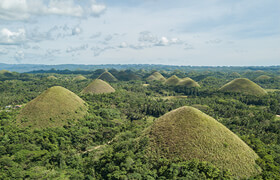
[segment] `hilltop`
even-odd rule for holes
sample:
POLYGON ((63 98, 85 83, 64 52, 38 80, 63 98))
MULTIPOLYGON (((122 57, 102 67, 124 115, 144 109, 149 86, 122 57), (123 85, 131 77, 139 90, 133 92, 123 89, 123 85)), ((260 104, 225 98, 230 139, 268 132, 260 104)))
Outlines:
POLYGON ((154 122, 149 132, 150 142, 150 156, 163 157, 170 159, 183 158, 181 159, 188 160, 197 159, 210 162, 219 168, 224 169, 229 169, 234 176, 245 178, 256 174, 260 172, 260 170, 256 164, 255 161, 258 157, 256 153, 236 135, 233 133, 223 125, 211 117, 192 107, 185 106, 174 110, 162 116, 154 122))
POLYGON ((177 85, 187 87, 187 88, 200 87, 200 86, 197 82, 192 79, 187 77, 188 78, 181 79, 177 85))
POLYGON ((179 79, 176 75, 172 75, 174 76, 169 77, 165 82, 166 85, 175 86, 180 82, 180 77, 179 79))
POLYGON ((102 80, 105 81, 109 82, 113 82, 117 81, 117 78, 113 76, 110 72, 106 71, 104 72, 97 78, 102 80))
POLYGON ((260 86, 253 82, 248 79, 244 78, 237 78, 239 79, 235 79, 221 87, 220 90, 226 92, 236 92, 253 95, 265 95, 267 92, 262 88, 260 86))
POLYGON ((166 79, 163 75, 162 77, 162 74, 158 72, 154 72, 154 73, 150 75, 147 79, 149 81, 162 81, 162 82, 166 81, 166 79))
POLYGON ((79 75, 77 76, 72 80, 76 81, 80 81, 88 79, 82 75, 79 75))
POLYGON ((55 86, 50 88, 45 91, 40 95, 28 103, 26 105, 21 111, 17 118, 18 125, 26 127, 30 126, 34 128, 61 127, 68 124, 69 121, 76 120, 83 117, 87 112, 87 107, 82 99, 72 92, 60 86, 55 86))
POLYGON ((102 94, 115 92, 115 89, 112 87, 106 82, 100 79, 95 79, 94 81, 90 83, 87 87, 83 89, 81 93, 84 94, 102 94))

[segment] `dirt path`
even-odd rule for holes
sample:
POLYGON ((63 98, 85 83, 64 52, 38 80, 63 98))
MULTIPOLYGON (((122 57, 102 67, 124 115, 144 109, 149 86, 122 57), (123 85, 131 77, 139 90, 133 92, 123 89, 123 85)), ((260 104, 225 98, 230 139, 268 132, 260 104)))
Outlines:
POLYGON ((78 154, 83 154, 96 150, 102 148, 100 147, 105 147, 107 145, 111 144, 113 142, 114 138, 113 139, 102 145, 95 146, 91 148, 90 148, 87 150, 80 153, 78 154))

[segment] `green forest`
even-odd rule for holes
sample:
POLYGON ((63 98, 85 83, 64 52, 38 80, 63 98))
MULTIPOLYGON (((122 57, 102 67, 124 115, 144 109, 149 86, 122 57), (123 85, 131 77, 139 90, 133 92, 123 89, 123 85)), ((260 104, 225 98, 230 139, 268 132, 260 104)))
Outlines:
POLYGON ((97 179, 120 179, 124 180, 159 179, 280 179, 280 67, 204 67, 136 66, 120 66, 97 67, 101 69, 89 67, 85 70, 64 69, 60 70, 53 69, 24 72, 13 72, 6 70, 0 70, 0 179, 84 179, 88 180, 97 179))

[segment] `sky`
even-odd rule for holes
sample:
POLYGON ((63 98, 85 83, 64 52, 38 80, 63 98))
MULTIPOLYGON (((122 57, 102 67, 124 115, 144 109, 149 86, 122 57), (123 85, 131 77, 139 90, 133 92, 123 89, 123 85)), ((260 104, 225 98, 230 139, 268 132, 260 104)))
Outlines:
POLYGON ((207 66, 257 66, 280 65, 280 0, 274 0, 165 0, 41 0, 0 0, 0 63, 19 64, 153 64, 207 66))

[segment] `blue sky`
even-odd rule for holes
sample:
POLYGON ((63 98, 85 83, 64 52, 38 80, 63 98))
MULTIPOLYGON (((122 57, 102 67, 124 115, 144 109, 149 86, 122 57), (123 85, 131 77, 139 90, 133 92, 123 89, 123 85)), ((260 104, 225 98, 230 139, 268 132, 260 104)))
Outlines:
POLYGON ((280 0, 274 0, 175 0, 124 0, 120 1, 114 0, 0 0, 0 63, 54 64, 160 64, 183 65, 276 65, 280 65, 280 0))

